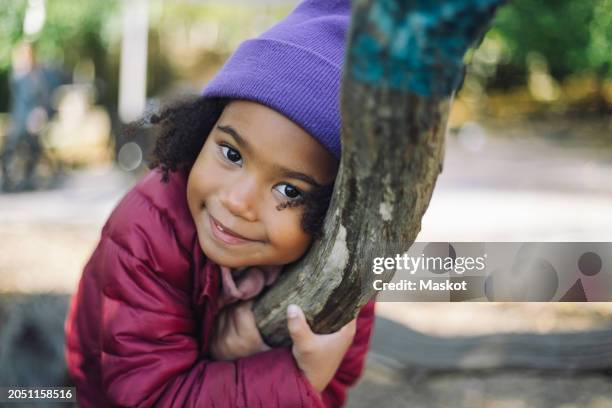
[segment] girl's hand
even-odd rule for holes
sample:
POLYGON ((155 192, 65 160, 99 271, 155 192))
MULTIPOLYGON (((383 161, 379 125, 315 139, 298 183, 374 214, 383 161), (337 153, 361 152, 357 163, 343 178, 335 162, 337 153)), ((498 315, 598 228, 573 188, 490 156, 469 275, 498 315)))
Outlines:
POLYGON ((213 334, 210 350, 212 357, 216 360, 232 360, 252 355, 263 351, 270 350, 270 347, 264 343, 255 322, 254 314, 251 309, 253 300, 249 300, 244 302, 240 302, 222 309, 217 316, 217 324, 213 334))
POLYGON ((300 307, 296 305, 290 305, 287 310, 288 324, 288 329, 293 342, 292 352, 297 363, 313 386, 317 391, 322 392, 333 377, 352 342, 356 331, 356 318, 351 321, 335 333, 319 335, 312 332, 300 307))

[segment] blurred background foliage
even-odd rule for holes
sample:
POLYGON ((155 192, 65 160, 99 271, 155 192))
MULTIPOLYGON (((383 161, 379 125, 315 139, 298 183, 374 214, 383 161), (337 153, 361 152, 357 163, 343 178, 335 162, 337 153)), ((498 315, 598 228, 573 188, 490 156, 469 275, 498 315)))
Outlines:
MULTIPOLYGON (((466 57, 469 64, 466 78, 451 117, 451 125, 458 126, 467 121, 485 118, 514 118, 521 114, 609 113, 612 105, 612 0, 513 0, 500 9, 492 27, 478 48, 466 57)), ((11 53, 14 46, 24 39, 34 42, 40 60, 45 64, 59 66, 77 82, 83 77, 92 79, 95 90, 95 103, 104 107, 115 126, 118 94, 122 2, 115 0, 102 1, 90 0, 0 0, 0 85, 0 113, 9 111, 10 98, 8 86, 11 66, 11 53), (37 4, 44 7, 44 26, 34 34, 27 34, 27 25, 36 24, 36 16, 27 16, 27 10, 37 4)), ((288 13, 297 1, 255 2, 180 2, 156 0, 149 3, 149 23, 147 97, 163 100, 182 93, 197 93, 212 76, 235 47, 244 39, 258 34, 288 13)), ((0 134, 6 119, 0 118, 0 134)))
MULTIPOLYGON (((11 55, 15 45, 24 39, 33 42, 40 61, 47 64, 58 65, 66 71, 78 76, 81 69, 92 63, 101 91, 107 91, 109 101, 116 101, 119 76, 118 71, 121 35, 121 2, 114 0, 107 1, 81 0, 75 2, 63 0, 32 1, 24 0, 0 0, 0 63, 0 112, 6 112, 9 108, 8 84, 11 67, 11 55), (27 35, 26 9, 33 3, 43 3, 45 16, 43 28, 34 35, 27 35)), ((232 4, 153 1, 150 5, 149 55, 147 85, 148 95, 156 95, 169 87, 177 80, 183 79, 190 82, 201 80, 202 72, 214 71, 240 42, 250 36, 256 35, 288 13, 296 2, 291 2, 278 6, 261 6, 244 4, 232 4)))
POLYGON ((608 76, 612 75, 612 54, 608 42, 612 37, 612 0, 587 0, 583 1, 557 0, 517 0, 500 9, 489 37, 498 40, 503 51, 503 58, 499 60, 498 74, 491 83, 503 88, 512 85, 520 85, 528 73, 531 54, 538 53, 544 59, 550 70, 550 74, 557 80, 561 80, 573 74, 584 72, 590 72, 608 76))
POLYGON ((609 112, 612 105, 612 9, 612 0, 513 0, 499 10, 492 27, 477 50, 468 56, 469 65, 464 92, 479 100, 481 105, 489 103, 488 112, 497 116, 517 114, 512 108, 504 112, 504 107, 517 102, 528 112, 549 111, 563 113, 574 110, 579 112, 592 111, 599 113, 609 112), (502 92, 506 98, 502 100, 496 97, 502 92), (485 91, 493 98, 482 97, 485 91))

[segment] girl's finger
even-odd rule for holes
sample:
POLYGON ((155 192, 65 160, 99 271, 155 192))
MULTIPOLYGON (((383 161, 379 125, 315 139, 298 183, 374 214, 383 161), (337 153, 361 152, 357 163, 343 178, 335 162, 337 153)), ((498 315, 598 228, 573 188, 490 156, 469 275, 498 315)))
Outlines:
POLYGON ((304 347, 309 342, 310 342, 315 335, 311 330, 306 320, 304 313, 298 305, 292 304, 287 307, 288 330, 294 344, 299 348, 304 347))
POLYGON ((237 304, 238 314, 238 330, 242 338, 246 340, 249 345, 258 345, 253 349, 258 349, 258 351, 264 351, 272 349, 263 340, 259 331, 252 308, 253 299, 237 304))
POLYGON ((346 324, 341 328, 338 331, 327 334, 314 334, 315 337, 321 341, 328 343, 332 343, 336 344, 339 342, 349 345, 353 341, 356 331, 356 318, 346 324))
POLYGON ((356 331, 357 324, 356 323, 356 318, 355 318, 349 322, 340 329, 341 332, 346 335, 352 337, 355 335, 356 331))
POLYGON ((237 331, 239 335, 245 338, 253 340, 257 338, 260 338, 253 313, 251 309, 253 300, 249 300, 244 302, 239 303, 236 307, 236 315, 235 313, 237 331))
POLYGON ((227 324, 224 335, 225 334, 226 338, 238 338, 239 336, 237 317, 237 309, 236 305, 228 306, 226 313, 228 314, 227 320, 227 324))
POLYGON ((217 332, 219 335, 223 335, 226 328, 227 322, 227 315, 226 310, 223 310, 222 312, 218 314, 216 328, 217 328, 217 332))

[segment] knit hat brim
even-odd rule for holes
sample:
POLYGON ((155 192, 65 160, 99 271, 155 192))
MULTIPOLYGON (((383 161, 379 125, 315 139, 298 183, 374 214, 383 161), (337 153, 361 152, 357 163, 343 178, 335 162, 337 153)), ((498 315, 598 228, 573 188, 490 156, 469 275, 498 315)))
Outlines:
POLYGON ((341 128, 338 92, 341 80, 341 68, 312 51, 279 41, 267 39, 252 39, 242 43, 217 74, 204 89, 202 95, 206 97, 219 97, 249 100, 263 104, 279 112, 303 128, 316 139, 339 160, 341 153, 341 145, 338 137, 341 128), (321 110, 320 105, 325 105, 329 109, 321 110), (288 95, 292 95, 294 100, 289 101, 288 95), (270 66, 271 60, 274 65, 272 70, 270 66))

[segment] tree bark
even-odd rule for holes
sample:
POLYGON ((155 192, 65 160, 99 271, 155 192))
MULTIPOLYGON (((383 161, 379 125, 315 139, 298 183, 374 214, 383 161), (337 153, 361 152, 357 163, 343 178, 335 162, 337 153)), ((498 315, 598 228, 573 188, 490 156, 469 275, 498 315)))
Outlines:
POLYGON ((463 77, 463 57, 469 46, 482 37, 500 0, 433 0, 428 2, 392 0, 354 0, 343 77, 341 107, 343 120, 341 161, 332 198, 325 221, 323 239, 314 242, 309 251, 300 261, 286 268, 275 284, 255 302, 254 312, 262 337, 270 346, 289 345, 290 341, 286 326, 286 307, 293 302, 302 307, 313 330, 318 333, 333 333, 357 315, 359 310, 374 294, 373 279, 392 280, 393 272, 377 276, 372 273, 373 258, 393 256, 407 252, 421 228, 421 220, 428 206, 437 177, 442 169, 445 132, 450 102, 463 77))

